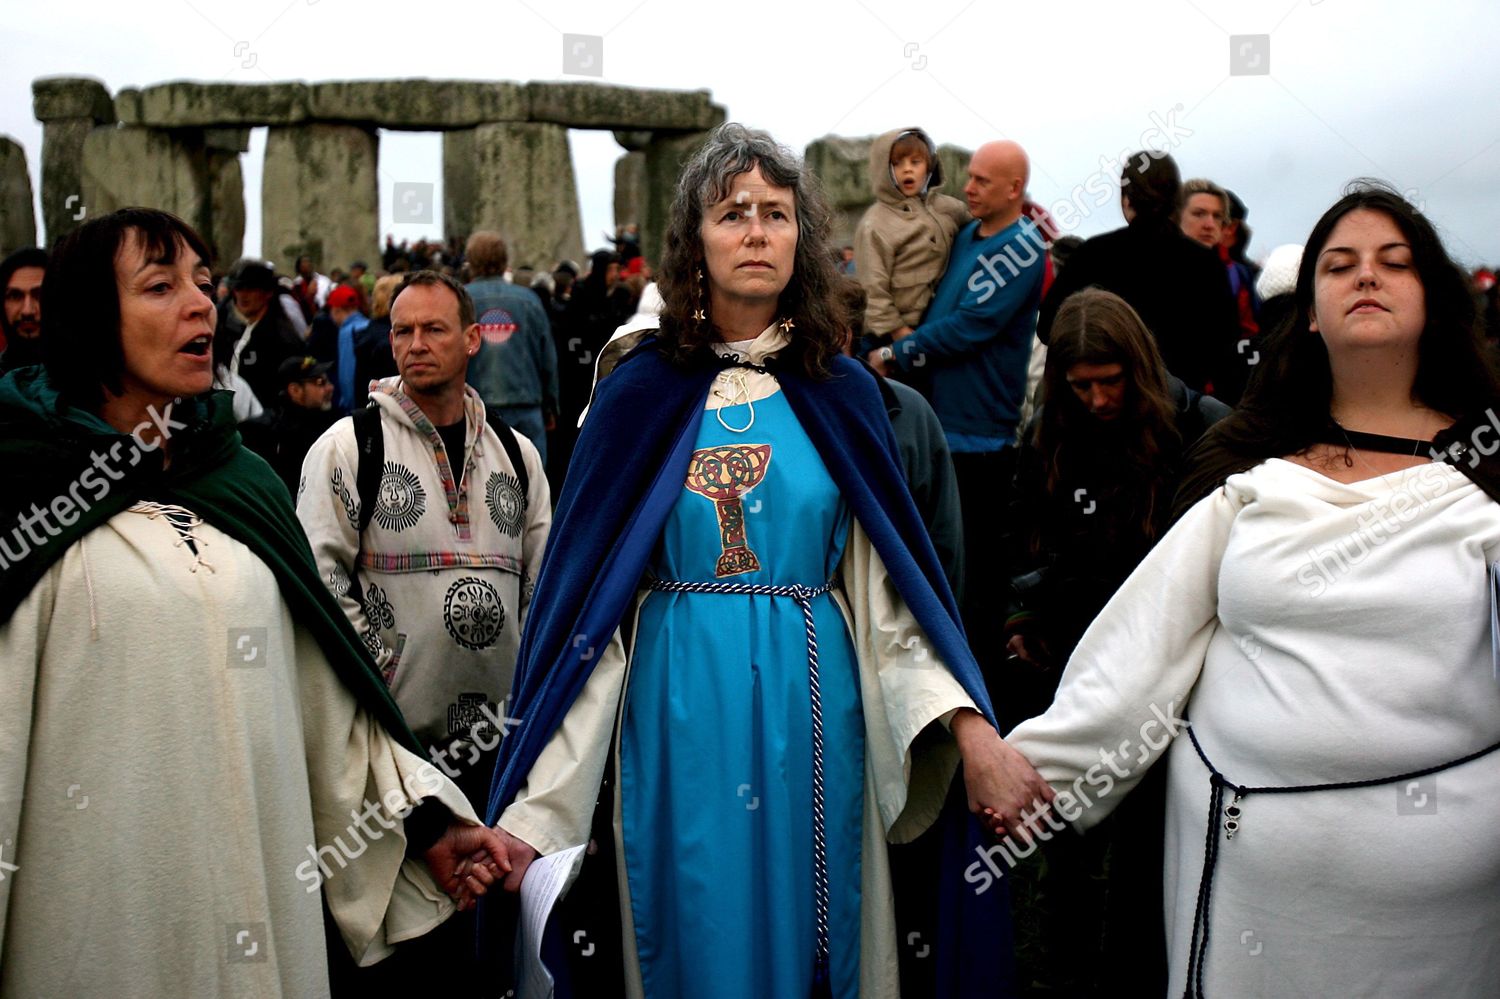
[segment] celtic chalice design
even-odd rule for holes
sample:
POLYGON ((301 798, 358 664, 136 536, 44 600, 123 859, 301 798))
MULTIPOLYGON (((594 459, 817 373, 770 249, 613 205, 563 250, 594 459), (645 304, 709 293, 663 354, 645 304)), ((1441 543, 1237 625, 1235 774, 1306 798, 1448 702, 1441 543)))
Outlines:
POLYGON ((715 571, 716 578, 755 572, 761 568, 758 558, 748 545, 742 496, 763 481, 771 459, 771 444, 725 446, 702 449, 692 452, 686 483, 686 489, 715 503, 722 549, 715 571))

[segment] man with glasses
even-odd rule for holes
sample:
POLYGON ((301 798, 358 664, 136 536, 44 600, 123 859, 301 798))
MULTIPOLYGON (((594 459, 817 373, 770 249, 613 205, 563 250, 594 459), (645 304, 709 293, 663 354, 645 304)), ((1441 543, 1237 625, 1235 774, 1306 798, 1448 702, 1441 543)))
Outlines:
POLYGON ((297 498, 303 461, 312 444, 331 426, 338 416, 333 407, 334 386, 329 376, 330 364, 309 356, 295 356, 286 359, 279 364, 277 375, 281 390, 272 408, 263 415, 240 425, 245 445, 266 459, 286 485, 293 499, 297 498))

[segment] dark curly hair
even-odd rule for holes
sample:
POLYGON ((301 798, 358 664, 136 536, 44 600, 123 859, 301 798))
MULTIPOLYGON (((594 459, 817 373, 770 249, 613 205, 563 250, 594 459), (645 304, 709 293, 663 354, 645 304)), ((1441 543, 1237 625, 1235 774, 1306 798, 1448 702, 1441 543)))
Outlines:
POLYGON ((1377 180, 1352 181, 1343 195, 1318 221, 1308 238, 1299 268, 1292 315, 1280 328, 1269 332, 1239 409, 1210 429, 1189 454, 1190 470, 1178 492, 1176 516, 1223 484, 1225 480, 1270 458, 1305 453, 1331 425, 1333 378, 1324 339, 1310 332, 1317 261, 1338 222, 1355 210, 1372 210, 1388 216, 1411 245, 1413 265, 1424 289, 1426 320, 1418 345, 1418 367, 1412 387, 1413 396, 1427 407, 1459 420, 1482 412, 1500 397, 1500 379, 1481 346, 1475 305, 1463 273, 1451 260, 1431 222, 1396 190, 1377 180))
POLYGON ((661 348, 678 364, 697 364, 711 357, 711 344, 721 339, 710 314, 702 324, 692 319, 695 308, 710 308, 698 285, 697 271, 704 266, 705 253, 701 232, 706 208, 725 198, 735 178, 757 166, 768 182, 793 192, 798 233, 792 276, 779 298, 778 315, 793 320, 791 344, 782 352, 782 361, 796 366, 811 378, 829 378, 832 358, 839 353, 846 334, 846 322, 830 242, 830 211, 817 181, 790 150, 776 142, 768 133, 731 122, 717 127, 683 169, 675 192, 657 282, 664 304, 660 319, 661 348))

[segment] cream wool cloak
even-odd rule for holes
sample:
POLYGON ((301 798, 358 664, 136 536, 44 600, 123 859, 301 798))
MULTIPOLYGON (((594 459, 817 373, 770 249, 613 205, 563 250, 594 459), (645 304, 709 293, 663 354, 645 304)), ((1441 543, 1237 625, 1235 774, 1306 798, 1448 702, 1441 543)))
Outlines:
MULTIPOLYGON (((866 727, 860 990, 862 999, 894 999, 899 993, 896 925, 885 842, 907 843, 927 829, 939 814, 959 761, 957 746, 945 728, 958 708, 974 708, 973 700, 932 652, 930 643, 902 599, 868 537, 854 521, 839 570, 843 588, 834 592, 854 643, 866 727), (941 727, 917 740, 936 721, 941 727)), ((498 824, 545 855, 585 843, 611 746, 619 737, 619 711, 630 668, 624 628, 614 635, 569 712, 540 755, 515 801, 504 811, 498 824)), ((726 399, 759 401, 781 390, 773 376, 732 367, 716 377, 709 394, 705 419, 726 399)), ((614 820, 628 995, 635 999, 644 996, 636 960, 618 794, 614 796, 614 820)), ((714 345, 719 354, 735 353, 755 365, 785 346, 788 338, 774 325, 752 342, 714 345)), ((642 589, 628 618, 633 623, 650 592, 642 589)))
MULTIPOLYGON (((1183 995, 1208 827, 1209 775, 1185 733, 1166 747, 1172 716, 1187 714, 1208 757, 1233 784, 1276 786, 1377 779, 1451 761, 1500 741, 1500 685, 1492 671, 1485 569, 1500 553, 1500 507, 1454 468, 1435 463, 1347 485, 1280 458, 1238 475, 1192 508, 1145 559, 1089 628, 1069 663, 1050 711, 1019 726, 1007 737, 1058 791, 1081 792, 1083 825, 1093 825, 1164 754, 1169 768, 1165 896, 1172 996, 1183 995)), ((1246 796, 1235 838, 1219 836, 1204 990, 1211 997, 1493 997, 1500 967, 1500 761, 1499 752, 1441 772, 1416 785, 1246 796)))
POLYGON ((391 944, 428 932, 454 910, 419 862, 404 858, 406 839, 396 818, 420 798, 435 796, 463 822, 478 822, 458 788, 388 736, 338 680, 312 637, 293 622, 270 570, 245 547, 210 525, 183 520, 180 509, 138 505, 83 537, 56 562, 0 631, 0 857, 19 870, 0 867, 0 993, 2 997, 124 995, 319 997, 329 991, 319 884, 354 959, 367 965, 391 953, 391 944), (320 847, 330 877, 324 881, 313 858, 320 847))

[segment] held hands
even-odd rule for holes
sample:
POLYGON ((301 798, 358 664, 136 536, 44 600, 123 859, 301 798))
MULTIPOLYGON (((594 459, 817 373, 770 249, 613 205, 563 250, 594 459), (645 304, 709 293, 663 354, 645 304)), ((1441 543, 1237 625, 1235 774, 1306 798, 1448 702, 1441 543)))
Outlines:
POLYGON ((532 861, 538 856, 537 851, 528 844, 496 825, 494 831, 500 840, 503 868, 508 874, 503 883, 504 890, 511 892, 519 892, 523 878, 532 861))
POLYGON ((1003 741, 988 720, 974 710, 966 708, 954 715, 951 727, 961 753, 970 809, 997 838, 1015 833, 1028 843, 1032 836, 1022 816, 1024 812, 1033 818, 1041 804, 1052 802, 1056 794, 1021 754, 1003 741))
POLYGON ((455 901, 460 912, 474 907, 478 897, 484 895, 492 884, 511 869, 507 865, 504 845, 495 831, 484 826, 453 823, 433 846, 425 852, 424 859, 437 885, 455 901))

